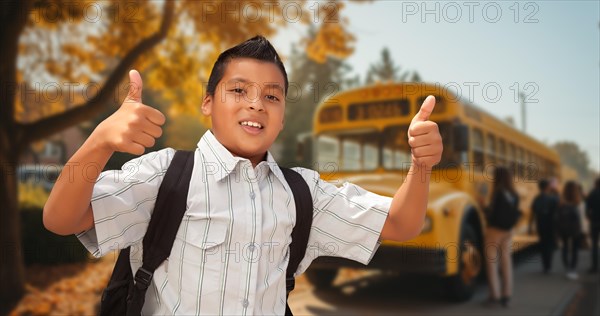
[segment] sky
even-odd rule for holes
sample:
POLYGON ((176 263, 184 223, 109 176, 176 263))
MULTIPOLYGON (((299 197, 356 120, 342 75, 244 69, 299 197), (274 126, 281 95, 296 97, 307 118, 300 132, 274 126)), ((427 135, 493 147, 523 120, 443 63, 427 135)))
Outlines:
MULTIPOLYGON (((576 142, 588 155, 591 169, 600 170, 600 6, 598 1, 540 1, 536 2, 492 1, 443 2, 439 1, 377 1, 363 4, 347 3, 341 14, 349 18, 349 30, 356 38, 355 51, 347 60, 363 81, 370 64, 379 60, 382 48, 389 48, 394 61, 405 70, 417 71, 423 81, 437 83, 446 86, 499 118, 513 117, 517 127, 521 128, 521 102, 515 92, 523 91, 526 101, 526 129, 528 134, 549 144, 565 140, 576 142)), ((305 33, 299 24, 281 31, 272 41, 285 56, 305 33)))

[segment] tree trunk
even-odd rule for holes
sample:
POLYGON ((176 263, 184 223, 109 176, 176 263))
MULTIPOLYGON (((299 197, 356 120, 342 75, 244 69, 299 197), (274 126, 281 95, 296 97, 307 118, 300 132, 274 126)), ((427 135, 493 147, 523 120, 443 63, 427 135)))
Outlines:
POLYGON ((0 300, 0 315, 5 315, 13 308, 24 293, 24 264, 22 252, 20 222, 18 209, 16 168, 17 164, 17 156, 15 148, 11 148, 9 141, 9 131, 2 127, 0 131, 0 203, 0 300))
POLYGON ((3 46, 0 50, 0 261, 0 315, 7 314, 18 302, 24 293, 24 264, 21 244, 20 221, 18 207, 17 184, 16 169, 19 157, 33 141, 42 139, 76 124, 90 119, 105 108, 113 91, 139 56, 153 48, 165 38, 174 19, 175 1, 165 1, 160 28, 153 35, 142 40, 128 52, 109 76, 106 83, 94 97, 83 104, 63 113, 51 116, 32 123, 23 124, 15 121, 14 116, 16 100, 18 42, 27 21, 29 11, 33 4, 32 0, 12 1, 0 1, 0 18, 3 22, 0 31, 0 42, 3 46))
POLYGON ((16 148, 23 135, 16 127, 14 120, 17 65, 18 41, 27 20, 27 13, 32 1, 2 1, 0 8, 0 17, 4 23, 0 35, 0 41, 3 46, 0 52, 0 203, 0 315, 7 314, 24 294, 24 262, 22 253, 20 223, 18 208, 17 183, 16 170, 19 152, 16 148))

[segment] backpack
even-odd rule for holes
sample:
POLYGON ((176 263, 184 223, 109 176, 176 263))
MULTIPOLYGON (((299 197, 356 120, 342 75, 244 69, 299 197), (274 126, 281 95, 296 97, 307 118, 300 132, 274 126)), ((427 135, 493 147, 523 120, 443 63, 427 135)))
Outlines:
POLYGON ((556 227, 559 234, 565 236, 576 236, 581 233, 581 228, 580 217, 579 212, 576 206, 563 204, 557 209, 556 222, 556 227))
POLYGON ((542 193, 537 196, 534 200, 531 207, 532 211, 535 216, 537 223, 538 227, 548 227, 550 230, 554 225, 556 210, 558 206, 558 199, 551 195, 542 193))
MULTIPOLYGON (((154 210, 146 233, 143 239, 143 254, 142 265, 137 271, 134 276, 131 269, 129 257, 130 253, 130 247, 121 250, 107 287, 103 292, 100 304, 100 315, 140 315, 145 299, 145 293, 151 282, 154 271, 169 255, 186 208, 187 198, 194 161, 194 153, 190 151, 177 151, 160 186, 154 210)), ((286 272, 286 315, 293 315, 287 303, 287 298, 295 286, 294 274, 306 251, 313 213, 312 197, 308 185, 299 173, 287 168, 280 167, 288 184, 293 192, 296 209, 296 224, 292 231, 292 241, 290 245, 288 266, 286 272)))
POLYGON ((490 226, 498 228, 505 230, 511 230, 515 226, 522 214, 518 207, 518 198, 514 196, 512 202, 506 197, 504 192, 496 192, 489 211, 489 222, 490 226))

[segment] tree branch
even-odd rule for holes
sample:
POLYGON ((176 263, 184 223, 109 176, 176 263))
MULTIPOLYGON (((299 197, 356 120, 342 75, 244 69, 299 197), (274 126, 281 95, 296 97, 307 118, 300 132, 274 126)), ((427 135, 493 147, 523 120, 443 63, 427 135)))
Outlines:
POLYGON ((155 46, 163 40, 167 35, 168 31, 174 20, 174 9, 175 1, 167 0, 164 7, 163 14, 163 19, 159 30, 151 36, 146 38, 137 44, 133 49, 128 52, 109 76, 105 84, 94 97, 83 104, 78 105, 69 110, 40 120, 29 124, 20 124, 19 127, 24 129, 25 133, 22 143, 25 146, 30 143, 61 131, 76 124, 83 122, 93 117, 102 111, 120 81, 126 74, 137 58, 141 55, 155 46))

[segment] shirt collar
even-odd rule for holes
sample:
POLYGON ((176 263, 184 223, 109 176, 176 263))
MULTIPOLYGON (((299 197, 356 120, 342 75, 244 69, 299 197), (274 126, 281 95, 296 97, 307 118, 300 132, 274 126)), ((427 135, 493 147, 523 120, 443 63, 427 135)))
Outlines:
MULTIPOLYGON (((233 156, 233 154, 219 142, 210 130, 207 130, 200 140, 197 145, 201 153, 205 159, 205 163, 214 164, 220 169, 214 172, 215 179, 218 181, 222 180, 234 171, 238 163, 242 161, 249 161, 248 159, 240 157, 233 156)), ((259 162, 259 165, 266 164, 272 173, 283 183, 285 183, 285 179, 282 172, 274 158, 270 152, 267 152, 266 161, 259 162)))
MULTIPOLYGON (((268 150, 267 155, 266 162, 270 170, 279 180, 282 184, 286 182, 285 178, 278 164, 270 152, 268 150)), ((265 161, 264 161, 260 163, 265 163, 265 161)))

